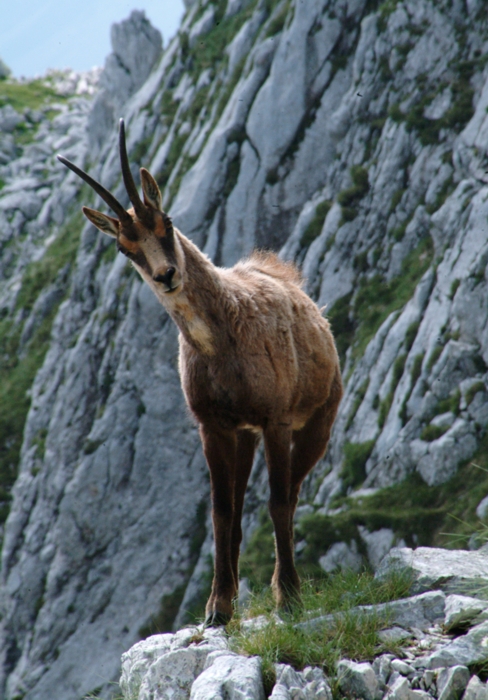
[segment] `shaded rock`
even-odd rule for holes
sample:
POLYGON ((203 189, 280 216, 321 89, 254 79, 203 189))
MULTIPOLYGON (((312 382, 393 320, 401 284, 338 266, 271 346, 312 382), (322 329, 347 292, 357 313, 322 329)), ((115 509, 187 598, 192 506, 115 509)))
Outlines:
POLYGON ((488 622, 484 622, 472 628, 468 633, 453 640, 430 654, 416 659, 414 664, 418 667, 432 669, 447 667, 453 667, 461 664, 468 666, 488 661, 488 622))
POLYGON ((444 625, 447 631, 457 627, 465 626, 474 620, 483 611, 487 610, 488 606, 488 602, 467 596, 462 596, 453 594, 446 597, 445 606, 445 616, 444 625))
POLYGON ((317 668, 307 667, 301 672, 295 671, 292 667, 282 664, 275 664, 276 676, 276 682, 269 700, 332 700, 332 693, 328 682, 325 675, 321 669, 317 668))
POLYGON ((349 544, 342 542, 334 543, 329 549, 327 553, 319 558, 319 564, 325 572, 331 572, 337 569, 359 571, 362 565, 362 558, 357 549, 356 541, 352 540, 349 544))
POLYGON ((441 669, 438 675, 437 680, 438 700, 458 700, 462 695, 468 684, 470 677, 470 671, 464 666, 459 665, 446 669, 441 669))
POLYGON ((488 689, 487 685, 480 680, 478 676, 475 675, 471 677, 461 700, 488 700, 488 689))
POLYGON ((415 671, 407 664, 399 659, 393 659, 391 662, 391 669, 398 672, 402 675, 407 677, 415 671))
POLYGON ((387 692, 386 697, 392 700, 412 700, 412 692, 407 679, 403 677, 397 677, 393 683, 389 687, 387 692))
POLYGON ((358 530, 362 539, 366 543, 368 555, 368 559, 373 569, 375 571, 384 557, 390 550, 395 540, 394 532, 388 528, 384 528, 370 533, 364 526, 359 526, 358 530))
POLYGON ((377 679, 371 665, 367 663, 356 663, 352 661, 342 660, 337 665, 337 678, 340 690, 346 696, 352 698, 364 698, 364 700, 375 700, 379 688, 377 679))
POLYGON ((478 505, 476 509, 476 514, 481 520, 485 519, 488 513, 488 496, 485 496, 478 505))
POLYGON ((212 697, 216 700, 265 700, 261 669, 261 660, 258 656, 249 658, 226 652, 211 652, 207 660, 205 670, 201 673, 193 684, 191 689, 190 700, 208 700, 212 697))
MULTIPOLYGON (((0 132, 12 132, 16 127, 19 124, 23 121, 22 115, 17 112, 11 105, 8 104, 0 108, 0 132)), ((0 63, 0 78, 2 67, 0 63)))
POLYGON ((408 639, 412 637, 412 633, 400 627, 393 627, 378 631, 378 635, 381 640, 387 644, 390 643, 396 643, 401 642, 408 639))

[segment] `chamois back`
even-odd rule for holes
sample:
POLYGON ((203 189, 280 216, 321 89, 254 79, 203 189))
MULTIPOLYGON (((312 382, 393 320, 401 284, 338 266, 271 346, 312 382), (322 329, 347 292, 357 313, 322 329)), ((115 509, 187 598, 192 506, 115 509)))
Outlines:
POLYGON ((263 250, 256 250, 248 258, 241 261, 236 264, 233 269, 237 271, 241 269, 256 271, 282 281, 294 284, 302 288, 304 280, 300 272, 294 263, 281 260, 275 253, 263 250))

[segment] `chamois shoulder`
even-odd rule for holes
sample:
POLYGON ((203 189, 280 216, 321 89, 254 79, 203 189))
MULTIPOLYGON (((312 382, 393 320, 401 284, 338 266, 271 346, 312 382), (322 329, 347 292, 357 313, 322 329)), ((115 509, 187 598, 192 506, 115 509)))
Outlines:
POLYGON ((276 254, 268 251, 255 251, 247 258, 237 263, 232 269, 234 272, 243 274, 257 272, 287 283, 291 283, 300 287, 303 285, 303 279, 301 274, 297 267, 291 262, 285 262, 279 258, 276 254))

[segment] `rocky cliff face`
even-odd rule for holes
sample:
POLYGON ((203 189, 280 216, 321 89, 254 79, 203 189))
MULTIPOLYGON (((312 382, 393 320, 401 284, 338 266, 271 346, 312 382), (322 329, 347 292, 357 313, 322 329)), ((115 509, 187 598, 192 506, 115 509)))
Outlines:
MULTIPOLYGON (((329 451, 305 487, 299 514, 297 556, 304 570, 329 569, 347 558, 355 566, 365 554, 373 565, 394 543, 431 544, 450 510, 469 522, 486 491, 485 475, 465 465, 486 459, 488 337, 485 269, 487 248, 488 22, 481 1, 280 0, 190 1, 179 33, 160 54, 160 37, 137 12, 113 33, 114 49, 93 100, 87 78, 72 80, 71 97, 59 101, 59 76, 50 82, 26 111, 7 83, 0 83, 0 178, 0 263, 1 355, 0 467, 5 528, 2 555, 2 686, 5 697, 77 699, 118 679, 120 654, 142 636, 182 623, 202 602, 211 564, 207 476, 196 430, 188 418, 178 382, 176 332, 165 313, 108 241, 81 220, 80 203, 101 206, 76 178, 56 164, 56 151, 86 167, 123 201, 113 120, 124 112, 131 162, 149 167, 164 189, 164 202, 176 225, 219 264, 230 265, 256 246, 272 247, 302 265, 309 292, 329 313, 343 361, 346 391, 329 451)), ((259 580, 271 560, 269 526, 259 519, 267 497, 262 459, 256 460, 245 519, 247 549, 242 572, 259 580)))

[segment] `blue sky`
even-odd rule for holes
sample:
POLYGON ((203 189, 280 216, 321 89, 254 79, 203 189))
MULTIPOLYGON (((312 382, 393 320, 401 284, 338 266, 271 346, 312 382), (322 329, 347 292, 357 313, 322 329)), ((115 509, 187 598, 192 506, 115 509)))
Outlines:
POLYGON ((79 71, 89 69, 95 66, 103 66, 106 55, 110 52, 110 25, 127 17, 133 9, 144 10, 150 21, 163 33, 164 46, 177 30, 184 11, 183 0, 13 0, 0 0, 0 57, 11 69, 15 77, 31 77, 44 74, 48 68, 72 68, 79 71))

